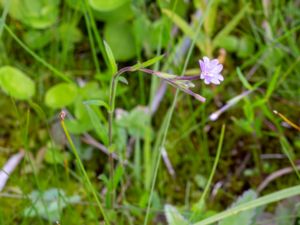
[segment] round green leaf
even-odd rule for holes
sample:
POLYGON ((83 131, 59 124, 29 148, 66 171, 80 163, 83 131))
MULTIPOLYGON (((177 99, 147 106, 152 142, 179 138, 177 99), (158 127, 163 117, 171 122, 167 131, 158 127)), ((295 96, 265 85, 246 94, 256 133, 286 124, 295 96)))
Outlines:
POLYGON ((225 36, 221 36, 218 40, 216 44, 219 47, 223 48, 229 52, 234 52, 238 49, 239 43, 239 42, 238 38, 232 35, 227 35, 225 36))
MULTIPOLYGON (((112 0, 99 2, 98 0, 93 0, 95 1, 90 2, 91 7, 94 18, 98 20, 110 22, 125 21, 133 17, 134 15, 131 5, 131 1, 129 0, 126 1, 122 0, 124 4, 120 4, 119 6, 115 5, 114 7, 107 7, 108 5, 112 6, 113 2, 110 1, 112 0), (106 4, 106 7, 98 7, 102 4, 106 4)), ((74 9, 79 11, 84 12, 83 2, 80 0, 65 0, 68 5, 68 6, 74 9)))
POLYGON ((84 11, 83 2, 84 1, 72 0, 65 0, 65 1, 69 7, 74 8, 72 9, 78 10, 83 12, 84 11))
POLYGON ((69 105, 74 102, 74 101, 77 96, 78 89, 77 89, 76 85, 69 83, 61 83, 54 86, 48 90, 45 97, 45 104, 52 108, 61 108, 66 106, 69 105))
POLYGON ((47 30, 43 31, 39 30, 30 30, 26 32, 25 32, 23 37, 25 42, 28 46, 29 47, 34 50, 39 49, 41 49, 48 45, 50 43, 53 36, 51 30, 47 30))
POLYGON ((58 18, 59 12, 59 6, 60 0, 10 0, 9 15, 14 18, 19 20, 23 23, 31 27, 39 29, 43 29, 48 27, 54 24, 58 18))
POLYGON ((89 2, 92 8, 99 11, 110 11, 115 9, 123 5, 128 2, 130 1, 128 0, 95 0, 89 0, 89 2))
POLYGON ((127 3, 111 11, 99 11, 94 9, 93 12, 94 18, 97 20, 108 22, 117 22, 131 20, 129 19, 134 18, 134 15, 132 7, 130 2, 127 3))
POLYGON ((64 23, 59 26, 59 39, 64 42, 68 42, 75 43, 80 42, 82 39, 82 34, 79 28, 73 25, 73 24, 68 23, 64 23), (67 34, 69 35, 66 35, 67 34))
POLYGON ((134 37, 132 33, 131 26, 129 23, 108 23, 105 25, 104 32, 104 38, 110 47, 114 56, 116 61, 126 61, 133 58, 136 54, 136 49, 135 44, 134 37))
POLYGON ((0 86, 3 90, 5 92, 9 95, 17 99, 22 100, 26 100, 31 98, 35 93, 35 85, 33 81, 26 75, 23 72, 16 68, 9 66, 5 66, 0 68, 0 86))

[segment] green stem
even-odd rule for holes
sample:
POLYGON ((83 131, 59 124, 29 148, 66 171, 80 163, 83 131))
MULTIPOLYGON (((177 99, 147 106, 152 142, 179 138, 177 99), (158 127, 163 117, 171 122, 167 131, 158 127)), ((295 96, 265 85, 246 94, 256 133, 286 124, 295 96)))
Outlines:
POLYGON ((53 66, 47 62, 39 56, 34 52, 19 39, 9 27, 5 24, 4 23, 4 27, 5 29, 14 40, 26 51, 35 59, 50 70, 51 71, 57 76, 64 80, 64 81, 71 82, 72 82, 72 80, 60 71, 58 70, 53 66))
MULTIPOLYGON (((160 164, 161 158, 161 148, 165 145, 169 127, 171 120, 177 101, 178 96, 179 94, 179 90, 177 89, 170 109, 169 110, 168 115, 165 117, 164 122, 166 121, 166 125, 164 127, 163 132, 163 136, 162 141, 159 146, 159 155, 156 164, 152 182, 149 199, 148 198, 148 203, 146 211, 146 217, 145 215, 144 225, 147 225, 149 217, 151 206, 153 195, 154 189, 155 187, 158 170, 160 164)), ((200 21, 195 34, 195 38, 193 39, 186 58, 182 71, 181 76, 185 74, 187 67, 189 61, 193 50, 197 39, 200 32, 200 29, 204 19, 206 18, 208 13, 207 14, 207 10, 204 14, 203 19, 200 21)), ((208 10, 211 6, 212 2, 215 0, 211 0, 208 5, 208 10)))
POLYGON ((207 195, 212 182, 212 180, 216 170, 220 157, 223 143, 225 131, 225 125, 223 125, 221 131, 220 137, 218 145, 217 152, 214 162, 213 167, 211 171, 210 175, 204 190, 198 203, 197 202, 197 207, 195 212, 192 215, 190 220, 193 220, 197 214, 198 212, 202 210, 205 202, 205 199, 207 195))
MULTIPOLYGON (((109 145, 109 154, 110 174, 110 179, 112 185, 114 182, 114 166, 112 145, 113 141, 113 119, 115 107, 115 100, 118 77, 122 74, 126 72, 132 71, 132 68, 130 67, 125 67, 121 69, 112 77, 112 78, 110 86, 109 108, 108 117, 108 125, 109 145)), ((110 194, 111 196, 111 200, 110 204, 113 208, 114 200, 114 190, 111 190, 110 194)))
POLYGON ((93 58, 97 73, 100 74, 101 70, 100 71, 100 67, 97 56, 95 44, 94 40, 91 26, 90 17, 88 9, 89 6, 87 5, 86 1, 82 2, 82 4, 84 4, 85 11, 84 16, 88 33, 89 40, 91 48, 93 58))
POLYGON ((74 154, 81 171, 86 181, 88 187, 92 193, 100 210, 101 214, 102 214, 106 225, 110 225, 110 223, 106 214, 101 203, 95 190, 87 174, 80 158, 77 151, 75 146, 65 125, 64 120, 65 119, 61 118, 61 125, 67 138, 67 139, 74 154))

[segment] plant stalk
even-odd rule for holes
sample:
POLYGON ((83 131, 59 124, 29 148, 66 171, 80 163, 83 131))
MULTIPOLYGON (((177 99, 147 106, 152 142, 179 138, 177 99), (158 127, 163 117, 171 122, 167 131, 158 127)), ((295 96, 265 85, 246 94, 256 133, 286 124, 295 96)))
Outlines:
MULTIPOLYGON (((109 171, 110 175, 110 180, 112 186, 114 182, 114 166, 113 151, 112 147, 113 141, 113 119, 115 108, 115 100, 117 84, 119 76, 124 73, 132 70, 132 68, 130 67, 125 67, 121 69, 120 69, 112 78, 110 86, 109 108, 108 115, 108 127, 109 145, 109 149, 108 147, 109 153, 109 163, 110 167, 109 171)), ((114 205, 114 202, 115 194, 113 189, 111 189, 109 194, 110 194, 110 205, 113 209, 114 205)))
POLYGON ((68 131, 64 122, 64 120, 63 111, 61 114, 61 125, 63 129, 67 139, 74 154, 79 167, 84 177, 88 187, 92 193, 92 194, 94 197, 102 215, 104 219, 106 225, 110 225, 110 223, 102 205, 96 192, 88 176, 81 160, 79 156, 75 146, 68 131))

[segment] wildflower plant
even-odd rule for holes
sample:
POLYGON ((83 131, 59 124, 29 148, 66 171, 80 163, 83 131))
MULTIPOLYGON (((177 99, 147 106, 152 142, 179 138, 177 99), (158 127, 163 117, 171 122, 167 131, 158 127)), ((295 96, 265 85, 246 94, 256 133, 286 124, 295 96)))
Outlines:
MULTIPOLYGON (((160 58, 155 58, 144 63, 135 65, 130 67, 126 67, 122 69, 121 68, 117 74, 113 78, 113 80, 117 78, 122 74, 126 72, 133 72, 138 70, 158 77, 167 82, 167 83, 196 98, 198 101, 205 102, 205 97, 193 92, 191 88, 196 87, 192 81, 202 79, 205 84, 211 84, 219 85, 224 79, 221 74, 222 68, 223 70, 223 65, 219 63, 218 59, 211 60, 207 57, 204 57, 203 60, 199 60, 201 72, 200 77, 199 75, 193 76, 179 76, 163 72, 151 70, 152 69, 146 69, 145 66, 149 66, 162 58, 163 57, 158 57, 160 58)), ((111 90, 111 93, 115 91, 111 90)))
MULTIPOLYGON (((112 124, 115 106, 115 97, 116 93, 117 83, 121 75, 127 72, 141 71, 148 74, 156 76, 163 80, 174 87, 192 96, 201 102, 205 102, 206 98, 192 91, 191 88, 196 87, 192 81, 195 80, 204 79, 204 83, 207 84, 213 83, 214 84, 220 84, 220 81, 223 81, 223 76, 220 74, 223 68, 223 67, 216 58, 210 61, 208 57, 204 57, 202 62, 200 59, 201 74, 194 76, 179 76, 163 72, 153 70, 145 68, 152 65, 163 58, 164 56, 159 56, 149 60, 143 63, 139 63, 135 65, 131 66, 125 67, 117 71, 117 66, 112 52, 107 43, 103 42, 110 62, 110 66, 113 74, 114 74, 111 81, 110 91, 109 108, 109 119, 108 117, 109 125, 109 145, 112 146, 112 139, 113 135, 112 130, 113 125, 112 124)), ((112 154, 110 154, 111 173, 110 176, 113 177, 113 163, 112 154)))
POLYGON ((142 72, 156 76, 163 80, 174 87, 192 96, 201 102, 205 102, 206 98, 192 91, 191 88, 195 87, 194 83, 191 81, 196 80, 203 79, 205 84, 214 84, 218 85, 221 81, 225 80, 221 74, 222 68, 223 70, 223 65, 219 63, 218 59, 211 60, 207 57, 204 57, 203 60, 199 60, 201 72, 200 77, 199 75, 193 76, 179 76, 172 74, 167 73, 153 70, 145 68, 155 63, 163 58, 163 55, 154 58, 143 63, 139 63, 133 66, 125 67, 121 69, 117 72, 117 67, 112 52, 109 47, 106 43, 104 43, 108 56, 111 66, 111 68, 114 74, 112 78, 110 90, 109 111, 109 133, 110 145, 112 142, 112 120, 114 112, 115 104, 115 97, 117 82, 121 75, 126 72, 142 71, 142 72))

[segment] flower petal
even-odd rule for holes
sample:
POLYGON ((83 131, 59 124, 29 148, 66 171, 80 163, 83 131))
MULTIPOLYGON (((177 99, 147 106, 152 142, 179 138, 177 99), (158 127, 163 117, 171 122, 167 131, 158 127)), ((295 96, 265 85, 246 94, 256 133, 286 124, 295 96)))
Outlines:
POLYGON ((223 65, 220 64, 218 65, 213 68, 212 68, 211 72, 216 74, 221 72, 223 68, 223 65))
POLYGON ((224 77, 220 74, 219 74, 216 76, 218 80, 219 79, 221 81, 225 80, 224 79, 224 77))
POLYGON ((216 84, 216 85, 220 84, 220 81, 217 79, 213 78, 212 80, 211 78, 211 83, 216 84))
POLYGON ((204 58, 203 56, 203 60, 205 64, 209 65, 210 60, 209 59, 209 58, 205 56, 204 58))
POLYGON ((219 63, 218 59, 214 59, 210 61, 210 65, 213 66, 215 66, 219 64, 219 63))
POLYGON ((202 72, 205 72, 206 71, 206 67, 204 62, 201 60, 199 60, 200 68, 202 72))
POLYGON ((210 81, 206 79, 204 81, 205 84, 210 84, 210 81))

